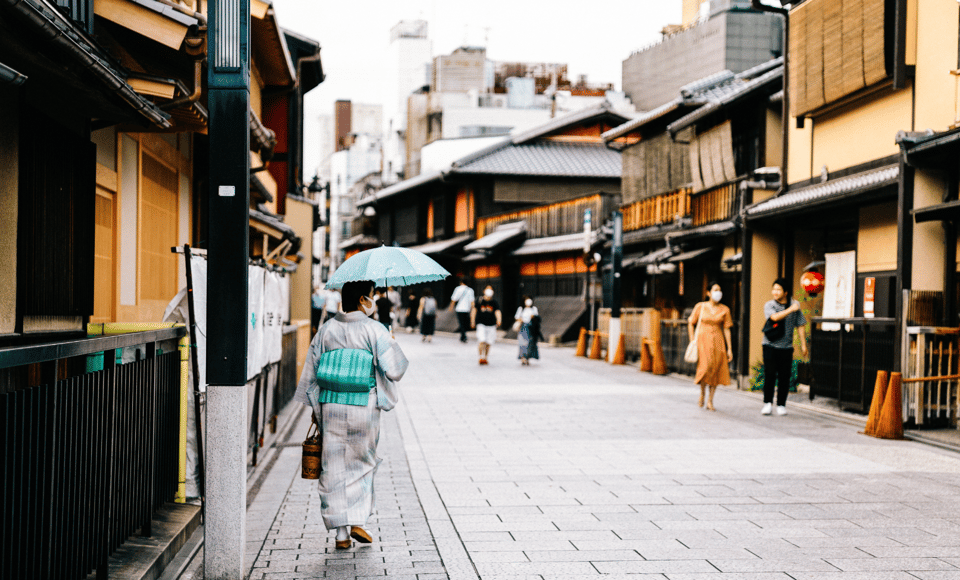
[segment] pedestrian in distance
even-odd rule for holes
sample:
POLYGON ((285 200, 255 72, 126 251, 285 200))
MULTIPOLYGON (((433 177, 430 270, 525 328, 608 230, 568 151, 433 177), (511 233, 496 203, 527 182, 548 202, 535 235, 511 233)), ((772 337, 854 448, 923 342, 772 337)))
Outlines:
POLYGON ((321 469, 319 483, 320 511, 326 530, 336 530, 335 545, 338 550, 352 547, 351 538, 361 543, 372 543, 372 538, 365 528, 375 509, 374 476, 381 461, 376 454, 380 431, 380 412, 394 409, 399 397, 398 382, 407 370, 408 362, 399 346, 384 326, 370 318, 375 311, 372 282, 346 282, 342 288, 343 310, 318 331, 309 347, 295 397, 298 402, 311 406, 322 434, 321 469))
POLYGON ((418 308, 417 315, 420 321, 420 332, 422 336, 421 341, 430 342, 435 331, 435 327, 437 308, 437 301, 432 295, 431 289, 425 289, 418 308))
POLYGON ((387 289, 386 294, 387 298, 392 302, 392 314, 391 319, 398 327, 400 323, 401 305, 401 295, 394 287, 390 286, 387 289))
POLYGON ((406 328, 407 333, 413 333, 418 326, 418 320, 417 313, 419 306, 419 301, 414 291, 410 291, 407 298, 404 323, 406 328))
POLYGON ((763 386, 764 404, 761 411, 762 415, 771 415, 775 388, 776 394, 777 414, 782 416, 788 414, 785 406, 789 392, 793 361, 793 344, 794 328, 799 334, 801 352, 803 356, 807 356, 805 325, 806 321, 798 301, 789 296, 789 282, 783 278, 779 278, 773 283, 771 292, 773 299, 764 304, 764 316, 769 322, 764 326, 765 330, 761 343, 763 355, 763 386))
POLYGON ((458 331, 460 334, 460 342, 467 342, 467 332, 472 326, 471 319, 471 315, 475 301, 475 295, 474 291, 468 284, 465 278, 461 278, 460 283, 451 296, 451 309, 455 310, 458 322, 458 331))
POLYGON ((487 365, 490 348, 496 341, 498 328, 502 323, 502 316, 498 302, 494 298, 494 289, 489 285, 484 288, 483 296, 475 303, 471 313, 471 326, 476 328, 478 343, 479 365, 487 365))
POLYGON ((325 299, 325 292, 318 286, 316 286, 312 295, 311 296, 311 318, 312 334, 316 333, 320 325, 323 318, 325 299))
POLYGON ((694 382, 700 385, 699 407, 703 407, 708 388, 709 396, 706 402, 706 408, 711 411, 716 411, 713 403, 716 386, 730 384, 729 363, 733 359, 732 351, 731 328, 733 324, 731 313, 727 306, 720 303, 723 295, 720 285, 712 281, 709 286, 708 299, 697 304, 688 320, 688 331, 691 343, 696 338, 698 358, 694 382))
POLYGON ((522 365, 529 366, 530 359, 539 359, 538 340, 542 338, 540 327, 540 316, 538 310, 530 296, 523 296, 523 305, 516 310, 514 327, 517 331, 518 349, 518 356, 522 365))
POLYGON ((331 289, 325 292, 324 312, 324 316, 320 324, 334 317, 340 311, 341 296, 339 292, 331 289))

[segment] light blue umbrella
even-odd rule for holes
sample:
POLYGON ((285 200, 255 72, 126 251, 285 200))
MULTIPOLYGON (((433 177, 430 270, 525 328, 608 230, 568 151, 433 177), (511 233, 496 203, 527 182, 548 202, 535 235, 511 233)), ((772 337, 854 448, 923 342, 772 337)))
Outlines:
POLYGON ((377 287, 402 286, 438 281, 450 276, 449 272, 424 253, 407 248, 391 246, 383 246, 360 252, 351 257, 338 267, 326 284, 327 289, 341 289, 345 283, 353 281, 373 281, 377 287))

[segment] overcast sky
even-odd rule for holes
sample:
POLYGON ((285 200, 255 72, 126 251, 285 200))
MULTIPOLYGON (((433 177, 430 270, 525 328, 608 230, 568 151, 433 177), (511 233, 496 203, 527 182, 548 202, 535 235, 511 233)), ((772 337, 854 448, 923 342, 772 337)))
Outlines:
POLYGON ((658 39, 662 26, 681 22, 681 0, 614 0, 575 2, 559 0, 354 0, 273 0, 280 26, 319 41, 326 80, 306 96, 304 178, 309 180, 319 166, 318 115, 332 114, 334 102, 340 98, 362 103, 380 104, 385 100, 380 80, 383 74, 382 56, 386 51, 391 27, 401 20, 427 19, 433 55, 449 54, 461 44, 486 46, 488 59, 500 61, 543 62, 567 63, 570 80, 584 73, 592 83, 613 83, 620 90, 622 61, 634 51, 658 39))

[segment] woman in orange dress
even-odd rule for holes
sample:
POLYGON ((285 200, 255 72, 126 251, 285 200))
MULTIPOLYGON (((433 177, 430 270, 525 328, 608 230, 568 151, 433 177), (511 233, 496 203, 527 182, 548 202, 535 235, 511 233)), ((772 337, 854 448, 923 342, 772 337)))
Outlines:
POLYGON ((709 299, 696 305, 688 321, 688 330, 691 342, 694 338, 697 322, 701 323, 697 337, 698 360, 695 381, 700 387, 699 407, 703 407, 707 388, 709 386, 709 397, 706 404, 707 410, 714 411, 713 399, 717 385, 730 385, 729 363, 732 359, 731 327, 733 326, 732 317, 728 307, 720 303, 723 295, 718 283, 710 283, 709 299))

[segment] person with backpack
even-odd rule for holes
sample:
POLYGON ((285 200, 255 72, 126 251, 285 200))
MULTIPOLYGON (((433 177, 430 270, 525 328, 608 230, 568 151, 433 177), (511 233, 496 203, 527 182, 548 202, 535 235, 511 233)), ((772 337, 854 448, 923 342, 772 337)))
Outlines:
POLYGON ((806 357, 807 351, 805 330, 806 320, 802 312, 800 303, 789 295, 789 282, 784 278, 778 278, 773 282, 771 291, 773 298, 764 305, 764 315, 767 322, 764 327, 764 335, 761 342, 763 355, 764 403, 761 411, 762 415, 769 415, 773 412, 774 393, 776 389, 776 409, 778 415, 786 415, 787 411, 785 406, 789 392, 794 350, 793 346, 794 328, 799 333, 801 353, 806 357))
POLYGON ((432 336, 435 331, 435 327, 437 308, 437 302, 430 289, 424 289, 418 310, 418 317, 420 320, 420 331, 422 336, 421 340, 424 342, 432 342, 432 336))

